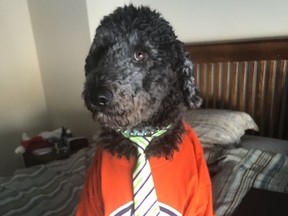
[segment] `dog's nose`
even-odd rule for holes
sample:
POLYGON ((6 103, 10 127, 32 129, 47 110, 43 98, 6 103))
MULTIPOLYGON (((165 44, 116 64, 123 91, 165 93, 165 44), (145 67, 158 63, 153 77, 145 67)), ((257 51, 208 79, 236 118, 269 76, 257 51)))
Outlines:
POLYGON ((113 96, 112 94, 108 89, 104 88, 99 88, 97 89, 96 90, 94 96, 92 98, 92 104, 93 104, 97 106, 107 106, 111 103, 113 96))

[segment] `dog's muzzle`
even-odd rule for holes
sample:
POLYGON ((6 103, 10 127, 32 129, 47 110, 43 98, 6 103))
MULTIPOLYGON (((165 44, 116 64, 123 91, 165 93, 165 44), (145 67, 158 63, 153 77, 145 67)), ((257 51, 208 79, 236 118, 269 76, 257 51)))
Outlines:
POLYGON ((109 106, 112 101, 113 97, 113 94, 107 88, 101 87, 99 88, 97 88, 93 93, 91 99, 91 104, 98 107, 104 107, 109 106))

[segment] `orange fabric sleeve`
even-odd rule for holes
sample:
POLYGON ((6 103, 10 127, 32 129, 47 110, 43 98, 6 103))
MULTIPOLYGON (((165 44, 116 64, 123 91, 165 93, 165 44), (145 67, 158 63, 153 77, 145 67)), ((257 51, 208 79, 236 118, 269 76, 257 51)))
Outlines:
POLYGON ((101 161, 99 157, 101 157, 101 150, 97 148, 92 164, 94 165, 89 168, 84 185, 80 199, 76 213, 76 216, 102 216, 104 215, 103 208, 101 192, 101 189, 100 184, 101 186, 100 174, 96 173, 98 169, 101 165, 101 161), (97 167, 96 169, 94 168, 97 167))
MULTIPOLYGON (((213 210, 212 193, 212 187, 209 173, 205 159, 202 146, 196 134, 186 122, 184 122, 184 124, 186 131, 191 143, 193 143, 194 153, 198 171, 198 182, 201 183, 199 189, 198 193, 196 192, 199 205, 198 211, 202 211, 198 214, 196 215, 207 216, 215 216, 215 214, 213 210)), ((195 208, 195 206, 191 206, 189 207, 195 208)))

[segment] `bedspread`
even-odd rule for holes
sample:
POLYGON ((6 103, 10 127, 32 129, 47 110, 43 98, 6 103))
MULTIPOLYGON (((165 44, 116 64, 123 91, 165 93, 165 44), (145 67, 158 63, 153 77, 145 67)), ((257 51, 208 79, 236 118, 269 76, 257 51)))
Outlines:
POLYGON ((0 178, 0 216, 43 216, 56 215, 63 216, 74 215, 82 189, 86 174, 87 169, 93 156, 95 147, 93 146, 83 149, 82 149, 65 160, 51 162, 50 164, 36 166, 25 169, 17 170, 14 175, 10 177, 0 178))
POLYGON ((212 178, 213 190, 214 206, 217 216, 225 215, 226 216, 231 215, 249 189, 253 187, 273 191, 288 193, 288 157, 285 155, 267 152, 259 150, 238 148, 236 149, 229 149, 224 151, 221 155, 222 160, 217 163, 217 168, 212 170, 218 170, 212 178))

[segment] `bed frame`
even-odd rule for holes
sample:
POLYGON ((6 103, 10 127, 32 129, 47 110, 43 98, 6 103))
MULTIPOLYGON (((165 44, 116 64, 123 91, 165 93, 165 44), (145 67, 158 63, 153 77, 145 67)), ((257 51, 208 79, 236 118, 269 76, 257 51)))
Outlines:
POLYGON ((245 111, 251 115, 260 128, 259 135, 264 136, 283 139, 288 139, 288 56, 288 38, 233 42, 220 43, 186 44, 185 48, 189 53, 194 64, 194 74, 203 98, 202 108, 215 108, 245 111))

